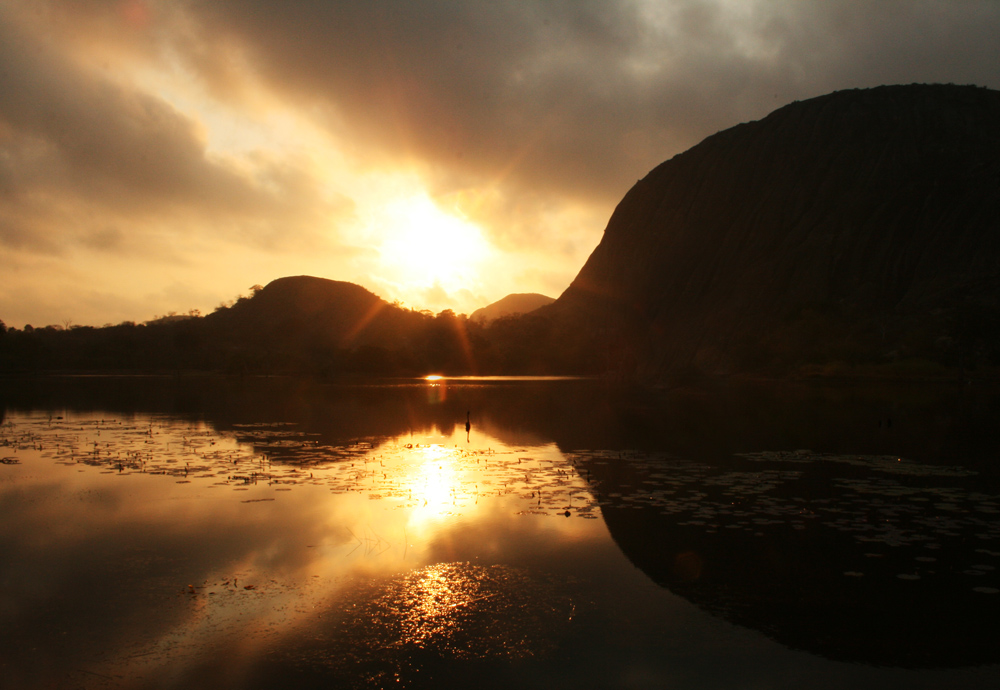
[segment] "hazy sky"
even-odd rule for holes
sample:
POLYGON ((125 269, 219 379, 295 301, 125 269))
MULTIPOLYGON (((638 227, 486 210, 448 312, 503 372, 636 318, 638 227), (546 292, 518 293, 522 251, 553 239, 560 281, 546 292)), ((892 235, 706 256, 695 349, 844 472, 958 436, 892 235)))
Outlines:
POLYGON ((1000 1, 994 0, 138 0, 0 0, 0 318, 9 326, 113 323, 214 306, 280 276, 305 274, 355 282, 386 298, 419 308, 472 310, 511 292, 562 293, 595 246, 618 199, 651 168, 720 129, 764 116, 783 104, 840 89, 910 82, 948 82, 1000 87, 1000 1))

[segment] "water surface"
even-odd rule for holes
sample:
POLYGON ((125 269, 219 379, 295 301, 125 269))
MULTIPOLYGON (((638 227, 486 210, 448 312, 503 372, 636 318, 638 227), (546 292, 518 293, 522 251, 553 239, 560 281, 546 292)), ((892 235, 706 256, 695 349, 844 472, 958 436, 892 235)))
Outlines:
POLYGON ((963 388, 875 389, 727 385, 653 395, 580 380, 399 381, 331 386, 287 380, 68 378, 4 385, 0 454, 0 608, 6 639, 0 651, 1 675, 19 688, 80 687, 613 687, 995 687, 1000 677, 1000 636, 994 625, 1000 604, 1000 491, 996 478, 995 397, 963 388))

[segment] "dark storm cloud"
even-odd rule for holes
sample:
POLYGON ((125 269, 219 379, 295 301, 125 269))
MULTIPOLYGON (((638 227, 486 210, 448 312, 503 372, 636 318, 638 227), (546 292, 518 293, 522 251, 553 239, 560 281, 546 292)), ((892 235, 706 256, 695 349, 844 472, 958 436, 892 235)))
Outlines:
MULTIPOLYGON (((748 119, 755 119, 788 102, 842 88, 911 81, 955 81, 1000 87, 1000 63, 995 36, 1000 35, 1000 2, 924 2, 909 0, 798 2, 664 0, 660 2, 461 0, 356 2, 352 1, 192 0, 186 5, 200 29, 201 45, 240 45, 264 79, 284 94, 326 108, 328 121, 361 142, 367 155, 410 156, 436 164, 439 173, 503 179, 527 188, 613 201, 648 168, 711 133, 748 119)), ((203 51, 198 64, 218 82, 212 67, 229 63, 207 60, 203 51)))
MULTIPOLYGON (((543 3, 504 2, 408 3, 303 2, 292 5, 270 2, 215 2, 191 4, 203 23, 206 43, 214 35, 238 40, 271 83, 301 99, 322 102, 328 110, 328 122, 339 124, 390 159, 410 157, 437 162, 445 171, 471 172, 490 177, 511 175, 558 188, 579 187, 582 193, 601 187, 603 173, 594 180, 594 136, 613 123, 609 119, 625 103, 617 103, 614 64, 621 58, 621 47, 634 42, 642 26, 633 12, 608 12, 606 2, 543 3)), ((620 164, 603 156, 613 168, 620 164)))

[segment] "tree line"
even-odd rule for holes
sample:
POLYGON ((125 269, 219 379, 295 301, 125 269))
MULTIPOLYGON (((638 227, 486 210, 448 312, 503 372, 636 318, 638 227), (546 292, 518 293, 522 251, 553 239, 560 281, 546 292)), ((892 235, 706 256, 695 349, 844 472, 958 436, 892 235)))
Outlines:
POLYGON ((142 323, 127 322, 99 327, 73 325, 9 328, 0 323, 0 372, 11 374, 58 372, 151 373, 207 372, 261 375, 273 374, 410 376, 436 373, 447 375, 538 375, 599 373, 607 367, 599 352, 587 346, 586 339, 562 331, 551 318, 541 315, 511 315, 484 324, 448 309, 436 314, 388 305, 381 309, 377 323, 369 324, 364 334, 345 341, 343 329, 329 328, 312 315, 286 315, 274 326, 248 311, 240 312, 254 298, 241 298, 229 305, 222 305, 212 314, 171 315, 142 323))

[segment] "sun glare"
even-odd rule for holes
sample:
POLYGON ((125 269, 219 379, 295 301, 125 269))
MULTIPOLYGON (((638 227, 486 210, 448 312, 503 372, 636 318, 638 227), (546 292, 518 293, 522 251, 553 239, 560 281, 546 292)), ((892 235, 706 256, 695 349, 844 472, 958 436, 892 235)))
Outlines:
POLYGON ((477 283, 480 264, 491 253, 479 227, 469 222, 442 210, 425 194, 386 204, 381 210, 378 229, 382 237, 380 251, 383 263, 394 271, 397 282, 428 287, 437 284, 448 290, 467 288, 477 283))

